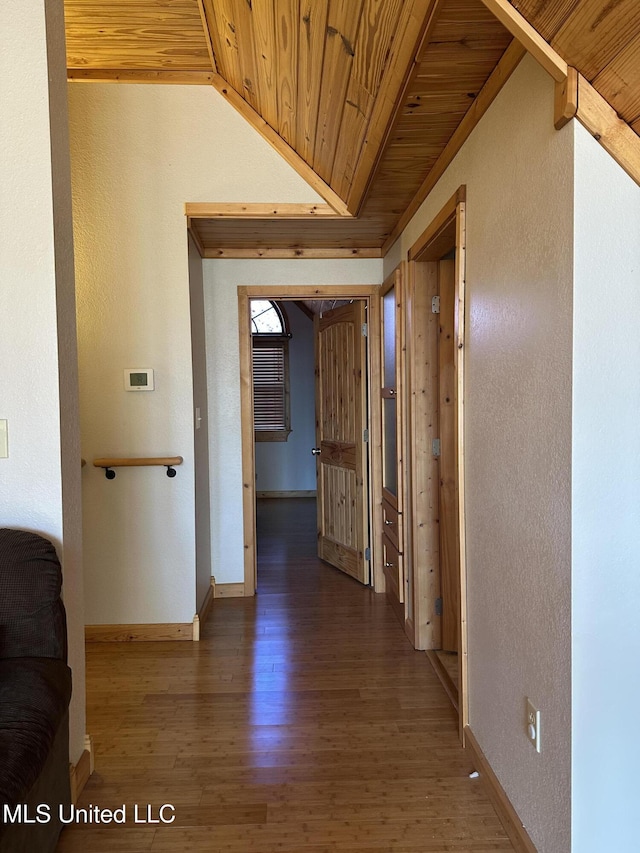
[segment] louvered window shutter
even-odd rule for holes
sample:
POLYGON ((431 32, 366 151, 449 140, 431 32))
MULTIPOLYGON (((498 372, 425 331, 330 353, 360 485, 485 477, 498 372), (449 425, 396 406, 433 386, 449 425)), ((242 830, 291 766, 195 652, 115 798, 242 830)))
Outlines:
POLYGON ((270 431, 283 430, 288 429, 286 404, 285 342, 266 343, 254 341, 253 354, 254 416, 254 426, 256 431, 270 431))

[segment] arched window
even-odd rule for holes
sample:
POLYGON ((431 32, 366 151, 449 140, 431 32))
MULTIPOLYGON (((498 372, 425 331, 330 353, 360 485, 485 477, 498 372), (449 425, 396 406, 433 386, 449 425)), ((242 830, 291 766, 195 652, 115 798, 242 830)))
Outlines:
POLYGON ((288 344, 290 336, 288 321, 284 308, 271 300, 250 300, 250 308, 253 350, 254 426, 255 441, 286 441, 291 431, 290 425, 289 360, 288 344))

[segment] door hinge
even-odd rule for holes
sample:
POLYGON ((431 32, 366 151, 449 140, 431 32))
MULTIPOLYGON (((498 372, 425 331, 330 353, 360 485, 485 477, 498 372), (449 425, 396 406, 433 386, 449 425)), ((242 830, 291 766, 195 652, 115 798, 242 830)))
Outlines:
POLYGON ((433 296, 432 298, 431 309, 433 314, 440 314, 440 296, 433 296))
POLYGON ((440 440, 441 439, 437 438, 432 440, 432 454, 434 458, 439 458, 441 454, 440 440))
POLYGON ((371 559, 371 551, 370 547, 366 547, 364 553, 364 557, 365 561, 370 561, 371 559))
POLYGON ((363 432, 363 441, 364 443, 368 443, 369 441, 369 431, 368 429, 364 429, 363 432))
POLYGON ((362 335, 363 337, 367 337, 368 335, 368 323, 363 323, 362 326, 362 335))
POLYGON ((438 597, 435 601, 435 615, 438 616, 442 616, 443 606, 443 604, 442 597, 438 597))

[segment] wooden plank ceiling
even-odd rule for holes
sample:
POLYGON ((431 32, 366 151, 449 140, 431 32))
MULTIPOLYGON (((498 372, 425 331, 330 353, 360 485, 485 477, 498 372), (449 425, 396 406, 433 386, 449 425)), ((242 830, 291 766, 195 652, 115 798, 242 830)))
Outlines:
MULTIPOLYGON (((436 179, 444 150, 456 150, 522 55, 510 35, 479 0, 174 0, 65 0, 69 77, 74 80, 113 79, 152 82, 213 82, 220 91, 233 90, 236 106, 267 123, 284 152, 313 170, 321 185, 344 201, 353 218, 323 216, 310 218, 193 216, 188 224, 205 257, 307 255, 340 250, 363 256, 378 256, 396 234, 418 192, 436 179)), ((511 0, 512 4, 570 64, 576 66, 632 126, 640 131, 640 1, 626 0, 511 0)))

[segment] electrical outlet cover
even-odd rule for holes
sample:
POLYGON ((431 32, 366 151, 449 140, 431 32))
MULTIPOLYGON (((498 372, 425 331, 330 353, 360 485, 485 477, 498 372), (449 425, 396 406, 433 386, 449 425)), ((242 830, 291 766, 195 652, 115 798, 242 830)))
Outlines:
POLYGON ((527 697, 526 720, 526 732, 529 739, 539 754, 541 751, 541 717, 540 712, 531 702, 527 697))

